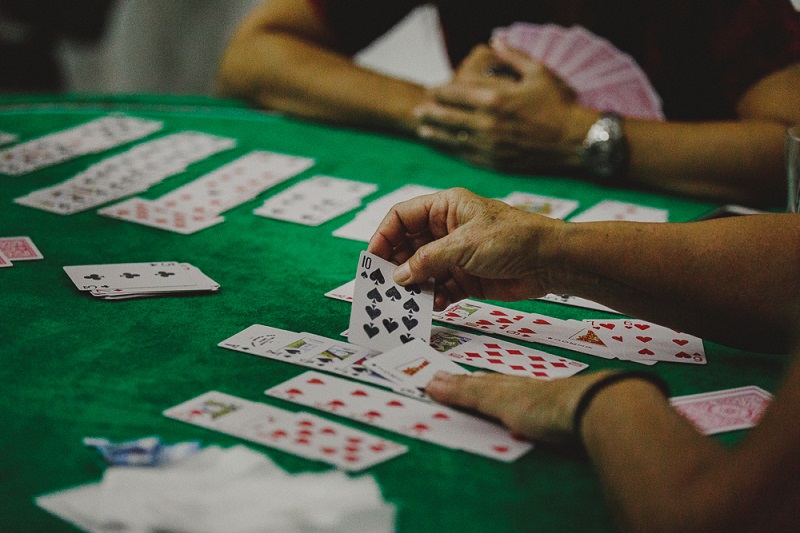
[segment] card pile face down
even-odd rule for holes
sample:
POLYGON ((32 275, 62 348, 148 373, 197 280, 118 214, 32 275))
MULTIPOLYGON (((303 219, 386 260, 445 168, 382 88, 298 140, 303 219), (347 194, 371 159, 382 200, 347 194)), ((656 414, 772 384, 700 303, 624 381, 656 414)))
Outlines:
POLYGON ((422 339, 425 343, 429 342, 433 307, 433 280, 420 285, 399 286, 393 280, 394 264, 363 250, 359 259, 349 326, 349 340, 355 344, 383 351, 398 347, 414 339, 422 339))
POLYGON ((38 138, 0 151, 0 173, 15 175, 20 175, 91 153, 98 153, 144 137, 162 129, 163 122, 123 116, 109 116, 100 118, 72 128, 38 138))
POLYGON ((485 420, 442 405, 417 400, 394 393, 336 377, 309 371, 265 391, 267 395, 321 410, 453 449, 461 450, 506 462, 512 462, 532 449, 532 444, 516 437, 503 427, 485 420))
POLYGON ((701 433, 708 435, 750 428, 756 426, 772 398, 771 394, 757 386, 746 386, 737 388, 671 398, 670 402, 675 409, 689 420, 701 433))
POLYGON ((363 211, 359 212, 353 220, 333 232, 333 236, 364 242, 368 242, 387 213, 395 204, 415 198, 422 195, 431 194, 440 190, 413 184, 409 184, 369 203, 363 211))
POLYGON ((406 452, 408 447, 305 412, 292 412, 257 402, 247 400, 215 391, 212 391, 162 412, 167 417, 217 431, 313 460, 323 461, 346 471, 359 471, 391 459, 406 452))
POLYGON ((312 226, 317 226, 360 206, 363 198, 377 190, 377 185, 328 176, 315 176, 293 186, 266 200, 262 206, 254 210, 253 213, 265 217, 312 226))
POLYGON ((18 236, 14 237, 0 237, 0 268, 13 266, 13 261, 23 261, 40 260, 44 257, 30 238, 26 236, 18 236))
POLYGON ((314 163, 314 159, 263 151, 255 151, 239 158, 155 200, 148 200, 136 197, 99 209, 99 214, 183 234, 191 234, 224 221, 220 214, 254 198, 266 190, 310 168, 314 163))
POLYGON ((619 50, 607 40, 598 36, 579 26, 567 28, 552 24, 539 25, 519 22, 505 28, 499 28, 494 31, 494 37, 544 63, 575 91, 578 103, 600 111, 614 111, 624 116, 660 120, 664 120, 661 100, 647 77, 633 58, 619 50))
POLYGON ((68 276, 79 290, 88 291, 92 296, 107 300, 116 300, 147 297, 164 296, 174 294, 192 294, 213 293, 219 291, 219 285, 191 264, 174 262, 154 262, 150 263, 132 263, 97 265, 80 265, 63 267, 68 276))
POLYGON ((145 190, 169 177, 185 171, 189 165, 217 153, 235 147, 236 140, 219 137, 198 132, 180 132, 140 144, 120 154, 112 156, 92 165, 68 180, 57 185, 40 189, 13 200, 19 204, 64 215, 77 213, 145 190))

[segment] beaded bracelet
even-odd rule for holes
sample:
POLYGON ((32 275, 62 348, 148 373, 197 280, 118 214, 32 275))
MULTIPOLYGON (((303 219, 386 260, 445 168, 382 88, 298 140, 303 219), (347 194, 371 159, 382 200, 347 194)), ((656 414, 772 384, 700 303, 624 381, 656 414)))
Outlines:
POLYGON ((581 426, 582 420, 590 404, 597 394, 607 387, 618 382, 630 379, 639 379, 648 382, 657 387, 662 394, 667 398, 670 396, 669 387, 665 380, 656 374, 642 371, 629 371, 611 374, 593 383, 581 396, 576 407, 573 417, 573 430, 578 443, 582 443, 581 432, 581 426))

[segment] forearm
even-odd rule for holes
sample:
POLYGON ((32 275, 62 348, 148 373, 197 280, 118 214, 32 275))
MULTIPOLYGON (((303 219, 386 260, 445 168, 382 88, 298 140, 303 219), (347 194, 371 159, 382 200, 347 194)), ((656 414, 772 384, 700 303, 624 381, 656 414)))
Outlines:
POLYGON ((223 60, 219 81, 219 91, 223 94, 245 99, 265 108, 281 111, 312 119, 413 133, 416 123, 411 110, 424 98, 425 88, 416 84, 388 77, 355 65, 349 58, 289 34, 249 31, 232 42, 223 60))
POLYGON ((765 351, 785 351, 792 336, 800 287, 800 218, 793 215, 764 215, 685 224, 597 223, 566 223, 559 226, 540 242, 538 265, 544 268, 540 275, 548 292, 573 294, 598 301, 627 314, 693 333, 717 342, 765 351))

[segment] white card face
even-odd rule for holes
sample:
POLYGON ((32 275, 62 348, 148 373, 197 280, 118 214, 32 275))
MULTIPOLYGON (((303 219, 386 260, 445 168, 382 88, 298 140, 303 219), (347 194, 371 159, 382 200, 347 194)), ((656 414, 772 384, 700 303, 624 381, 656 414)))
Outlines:
POLYGON ((164 127, 161 122, 130 117, 110 116, 96 119, 85 124, 38 138, 0 151, 0 173, 18 175, 30 172, 75 158, 88 153, 95 153, 139 139, 157 131, 164 127))
POLYGON ((221 347, 246 353, 249 353, 263 357, 267 357, 276 351, 294 342, 301 337, 300 333, 290 331, 258 324, 254 324, 218 344, 221 347))
POLYGON ((438 371, 443 371, 452 374, 469 374, 469 372, 442 354, 432 348, 422 340, 417 339, 369 359, 365 364, 379 374, 393 381, 404 389, 412 389, 422 391, 438 371))
POLYGON ((567 305, 589 309, 597 310, 611 313, 620 314, 619 312, 601 304, 584 298, 567 295, 546 294, 545 296, 538 298, 540 300, 567 305))
POLYGON ((268 395, 312 407, 426 441, 508 462, 513 461, 531 449, 531 444, 513 437, 506 429, 484 420, 441 405, 420 401, 397 394, 347 380, 310 371, 266 391, 268 395))
POLYGON ((325 293, 325 296, 331 298, 351 302, 353 301, 353 295, 355 284, 355 279, 325 293))
POLYGON ((349 326, 349 341, 358 345, 382 351, 387 351, 406 343, 414 339, 420 339, 427 343, 430 338, 431 320, 433 309, 433 283, 429 282, 424 284, 402 287, 394 283, 392 275, 397 265, 364 251, 360 255, 354 289, 354 297, 349 326))
POLYGON ((481 335, 461 331, 441 326, 433 326, 431 330, 430 345, 433 349, 445 355, 449 355, 459 347, 481 336, 481 335))
POLYGON ((294 413, 257 402, 253 402, 214 391, 212 391, 164 411, 164 416, 235 436, 260 444, 279 449, 305 458, 327 462, 347 471, 358 471, 405 453, 406 447, 352 428, 306 413, 294 413))
POLYGON ((18 136, 14 134, 8 132, 0 131, 0 146, 16 142, 18 140, 18 136))
POLYGON ((579 201, 543 196, 520 192, 515 192, 500 200, 506 203, 521 210, 542 215, 556 219, 563 219, 579 207, 579 201))
POLYGON ((649 222, 668 222, 668 211, 663 209, 652 208, 629 203, 607 200, 599 203, 574 217, 569 220, 573 222, 616 221, 649 222))
POLYGON ((618 358, 626 360, 661 361, 694 364, 706 364, 706 357, 702 340, 694 336, 655 324, 635 319, 624 319, 620 320, 599 320, 587 321, 595 332, 618 358))
POLYGON ((179 263, 173 262, 159 262, 155 263, 138 263, 68 266, 62 267, 79 290, 105 289, 122 289, 194 286, 197 282, 189 268, 179 263))

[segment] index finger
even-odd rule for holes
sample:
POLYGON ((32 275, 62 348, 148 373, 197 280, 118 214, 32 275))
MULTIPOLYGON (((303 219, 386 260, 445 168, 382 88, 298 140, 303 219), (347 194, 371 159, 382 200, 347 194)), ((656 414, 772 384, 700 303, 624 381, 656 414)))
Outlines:
POLYGON ((385 259, 390 259, 394 250, 406 241, 409 235, 415 235, 426 231, 430 226, 430 213, 436 197, 436 193, 417 197, 393 206, 385 216, 369 241, 367 251, 385 259))

